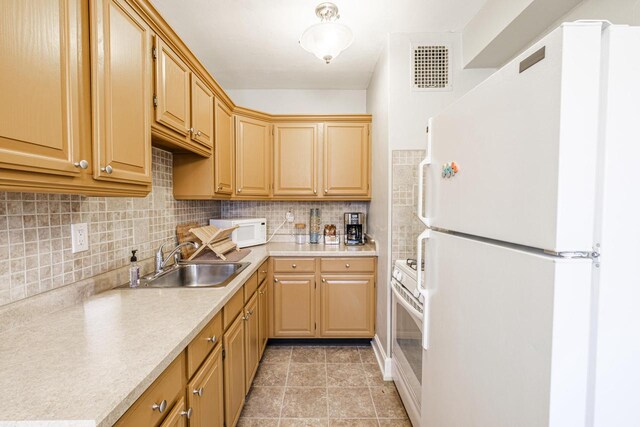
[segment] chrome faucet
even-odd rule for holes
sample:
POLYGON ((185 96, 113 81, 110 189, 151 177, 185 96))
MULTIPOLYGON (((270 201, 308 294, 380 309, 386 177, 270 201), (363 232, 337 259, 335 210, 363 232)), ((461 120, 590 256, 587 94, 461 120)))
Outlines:
POLYGON ((183 247, 188 246, 194 246, 194 250, 199 248, 199 244, 191 241, 187 241, 179 244, 164 258, 163 249, 168 242, 163 243, 156 252, 155 259, 155 273, 157 274, 161 273, 164 269, 166 264, 171 257, 175 257, 175 262, 177 265, 180 255, 178 251, 183 247))

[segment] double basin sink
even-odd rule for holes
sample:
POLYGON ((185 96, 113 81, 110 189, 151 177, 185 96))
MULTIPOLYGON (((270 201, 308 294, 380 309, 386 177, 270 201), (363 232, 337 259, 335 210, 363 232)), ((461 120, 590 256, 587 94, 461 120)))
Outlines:
POLYGON ((247 267, 250 263, 226 262, 218 262, 214 263, 181 263, 162 272, 142 277, 138 288, 216 288, 223 287, 230 283, 235 277, 247 267))

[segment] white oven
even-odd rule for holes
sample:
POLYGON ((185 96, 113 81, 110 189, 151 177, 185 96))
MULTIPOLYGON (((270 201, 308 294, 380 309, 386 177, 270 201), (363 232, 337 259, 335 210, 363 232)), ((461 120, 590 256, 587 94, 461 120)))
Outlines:
POLYGON ((266 218, 241 218, 237 219, 210 219, 209 223, 219 228, 228 228, 238 226, 237 230, 234 230, 231 236, 233 242, 237 244, 239 248, 264 244, 267 242, 266 235, 266 218))
POLYGON ((413 293, 416 281, 415 272, 409 266, 406 261, 396 261, 391 281, 392 295, 392 346, 393 378, 412 423, 417 426, 420 422, 422 384, 422 370, 423 348, 422 344, 423 310, 422 297, 416 298, 413 293))

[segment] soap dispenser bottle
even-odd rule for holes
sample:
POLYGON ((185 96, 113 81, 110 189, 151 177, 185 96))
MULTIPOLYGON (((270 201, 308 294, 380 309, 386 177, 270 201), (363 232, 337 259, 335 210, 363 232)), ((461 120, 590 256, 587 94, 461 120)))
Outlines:
POLYGON ((140 268, 137 263, 137 259, 136 254, 137 250, 132 250, 132 255, 130 259, 131 265, 130 263, 129 276, 129 286, 132 288, 138 287, 139 283, 140 275, 140 268))

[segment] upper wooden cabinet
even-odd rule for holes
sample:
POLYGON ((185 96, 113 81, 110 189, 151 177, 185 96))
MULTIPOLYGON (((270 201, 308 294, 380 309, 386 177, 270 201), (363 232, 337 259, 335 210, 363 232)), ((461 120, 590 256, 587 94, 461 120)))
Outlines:
POLYGON ((226 105, 216 98, 214 106, 214 114, 215 137, 214 146, 214 169, 215 183, 214 194, 231 195, 233 192, 233 164, 234 158, 233 154, 234 142, 234 119, 231 109, 226 105))
POLYGON ((297 123, 295 124, 278 124, 274 126, 274 187, 273 192, 274 196, 317 196, 318 146, 318 125, 314 123, 297 123))
POLYGON ((154 44, 153 55, 155 63, 155 69, 154 78, 155 82, 153 102, 155 110, 155 121, 152 128, 154 135, 164 143, 175 148, 188 151, 207 156, 211 155, 213 135, 213 91, 195 75, 185 61, 164 42, 160 37, 156 36, 154 44))
POLYGON ((324 156, 323 191, 325 196, 370 196, 370 160, 369 123, 333 123, 327 122, 324 126, 323 152, 324 156))
POLYGON ((271 156, 271 125, 267 122, 240 116, 236 116, 236 196, 261 196, 266 197, 270 196, 271 178, 271 156))
POLYGON ((144 20, 123 0, 102 0, 96 2, 91 14, 92 34, 91 42, 92 52, 92 80, 94 163, 94 175, 95 179, 129 182, 151 183, 151 109, 148 101, 151 95, 151 30, 144 20))
POLYGON ((0 2, 0 50, 2 57, 0 64, 0 91, 2 95, 0 103, 0 168, 70 176, 80 175, 79 161, 92 159, 82 157, 81 150, 82 139, 81 126, 83 80, 88 81, 88 74, 81 57, 83 32, 81 0, 51 0, 34 3, 20 0, 8 0, 0 2))

